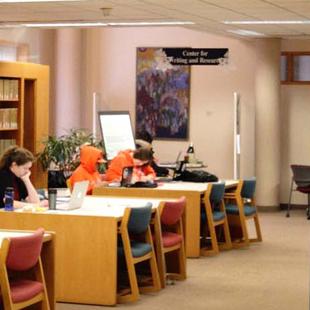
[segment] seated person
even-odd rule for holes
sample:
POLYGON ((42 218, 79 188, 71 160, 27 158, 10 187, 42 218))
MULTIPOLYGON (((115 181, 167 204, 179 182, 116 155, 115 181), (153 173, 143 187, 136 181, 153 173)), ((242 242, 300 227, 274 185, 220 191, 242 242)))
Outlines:
POLYGON ((88 187, 87 194, 92 194, 94 187, 98 187, 107 184, 104 181, 104 176, 99 174, 97 170, 98 164, 104 162, 103 155, 103 151, 93 146, 87 145, 83 145, 80 150, 80 164, 73 173, 69 179, 70 184, 72 189, 75 182, 84 181, 89 181, 89 185, 88 187))
POLYGON ((170 171, 166 168, 158 166, 156 162, 157 161, 154 156, 154 152, 152 146, 153 137, 151 135, 147 130, 143 130, 139 132, 138 133, 136 137, 136 146, 137 148, 141 147, 145 147, 150 149, 152 152, 152 160, 150 164, 151 166, 154 170, 157 176, 161 177, 166 176, 168 176, 169 172, 170 171))
POLYGON ((146 148, 140 148, 136 150, 128 150, 119 152, 117 156, 111 161, 108 168, 106 172, 106 180, 109 182, 121 182, 123 169, 125 167, 133 167, 132 183, 139 182, 153 182, 156 176, 155 172, 149 164, 152 159, 152 153, 150 149, 146 148))
POLYGON ((19 201, 24 200, 30 203, 40 203, 39 197, 30 179, 31 172, 30 169, 35 159, 33 155, 29 150, 16 146, 12 146, 7 149, 3 154, 0 159, 0 208, 4 208, 4 194, 7 187, 11 187, 14 188, 14 207, 17 208, 21 207, 24 205, 19 201))

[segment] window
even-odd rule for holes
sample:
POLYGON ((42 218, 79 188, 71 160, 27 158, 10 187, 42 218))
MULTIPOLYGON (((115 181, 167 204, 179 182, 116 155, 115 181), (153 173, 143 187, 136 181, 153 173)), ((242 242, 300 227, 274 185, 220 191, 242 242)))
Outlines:
POLYGON ((280 62, 281 74, 281 84, 310 84, 310 52, 282 52, 280 62))

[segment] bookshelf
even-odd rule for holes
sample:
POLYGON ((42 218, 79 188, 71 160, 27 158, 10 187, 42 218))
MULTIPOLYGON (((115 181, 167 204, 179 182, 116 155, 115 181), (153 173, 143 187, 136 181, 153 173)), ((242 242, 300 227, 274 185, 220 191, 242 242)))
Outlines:
MULTIPOLYGON (((17 144, 28 149, 36 155, 42 148, 42 140, 48 135, 49 85, 49 67, 44 65, 16 62, 0 62, 0 156, 8 146, 17 144)), ((32 169, 32 179, 36 187, 41 187, 46 186, 46 173, 43 173, 39 163, 35 163, 32 169)))

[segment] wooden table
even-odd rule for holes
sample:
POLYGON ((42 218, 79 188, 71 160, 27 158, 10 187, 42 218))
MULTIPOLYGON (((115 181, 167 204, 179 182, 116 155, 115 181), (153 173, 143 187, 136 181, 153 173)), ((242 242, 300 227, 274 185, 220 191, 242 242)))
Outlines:
MULTIPOLYGON (((182 196, 186 196, 187 202, 185 217, 185 232, 186 240, 185 244, 187 257, 200 257, 200 210, 201 198, 207 189, 208 183, 178 182, 170 182, 159 184, 158 188, 131 188, 109 187, 105 187, 95 188, 93 192, 96 195, 110 196, 127 197, 159 198, 164 199, 178 198, 182 196)), ((225 180, 226 188, 235 187, 239 182, 236 180, 225 180)))
POLYGON ((81 209, 67 211, 49 210, 45 212, 35 213, 22 212, 18 211, 12 212, 0 211, 0 227, 7 229, 24 229, 33 230, 41 227, 55 232, 57 237, 55 250, 56 262, 55 271, 56 301, 90 304, 107 305, 115 305, 117 290, 117 231, 118 223, 122 218, 125 208, 145 205, 148 200, 156 207, 160 204, 160 199, 136 199, 87 196, 81 209))
MULTIPOLYGON (((45 232, 43 240, 43 244, 41 252, 41 256, 46 284, 49 301, 50 307, 51 310, 55 310, 55 267, 54 269, 55 261, 55 250, 54 252, 55 246, 55 236, 54 232, 45 232)), ((24 236, 28 235, 34 231, 16 230, 11 230, 1 229, 0 232, 0 245, 5 237, 6 238, 24 236)))

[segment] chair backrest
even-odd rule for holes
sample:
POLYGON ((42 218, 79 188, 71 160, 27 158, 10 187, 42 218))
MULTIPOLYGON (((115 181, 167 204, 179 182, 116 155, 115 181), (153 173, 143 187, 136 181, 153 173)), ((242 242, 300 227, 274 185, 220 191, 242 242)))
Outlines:
POLYGON ((138 234, 142 233, 146 231, 150 222, 152 210, 152 205, 149 201, 145 206, 141 207, 133 208, 131 210, 129 219, 127 227, 128 227, 128 232, 131 233, 138 234))
POLYGON ((297 185, 298 186, 305 187, 310 186, 310 166, 304 165, 291 165, 291 167, 293 174, 293 179, 297 185))
POLYGON ((168 201, 164 203, 164 206, 161 215, 161 223, 168 226, 176 224, 179 221, 183 214, 186 204, 186 199, 183 195, 181 198, 176 201, 168 201))
POLYGON ((210 199, 210 203, 213 205, 214 204, 216 205, 220 203, 224 196, 225 192, 225 183, 223 182, 219 183, 213 183, 209 199, 210 199))
POLYGON ((6 260, 6 265, 8 269, 15 271, 22 271, 27 270, 35 266, 38 261, 41 251, 43 241, 44 229, 39 227, 33 234, 25 236, 15 237, 11 237, 9 247, 8 254, 6 260))
POLYGON ((252 179, 247 179, 243 180, 243 184, 241 192, 241 196, 242 198, 253 199, 255 193, 256 183, 256 178, 250 178, 252 179))

